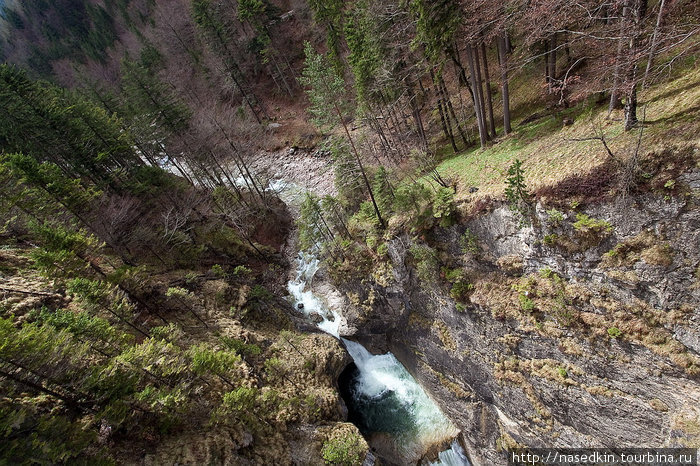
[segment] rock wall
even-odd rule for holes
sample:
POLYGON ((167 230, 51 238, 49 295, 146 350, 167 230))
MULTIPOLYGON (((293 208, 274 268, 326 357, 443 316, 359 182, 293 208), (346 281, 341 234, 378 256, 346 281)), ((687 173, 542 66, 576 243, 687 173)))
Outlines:
POLYGON ((695 170, 678 179, 686 189, 676 197, 648 193, 612 203, 556 210, 536 206, 529 226, 520 228, 521 219, 504 205, 452 228, 438 230, 427 241, 439 264, 421 264, 434 272, 429 276, 417 272, 417 262, 409 250, 416 244, 406 237, 392 240, 388 249, 394 278, 386 287, 373 282, 345 284, 347 326, 344 331, 374 351, 391 350, 428 391, 460 429, 475 465, 506 464, 506 449, 521 445, 533 447, 584 447, 685 446, 700 447, 700 209, 700 172, 695 170), (451 293, 445 277, 462 286, 451 293))

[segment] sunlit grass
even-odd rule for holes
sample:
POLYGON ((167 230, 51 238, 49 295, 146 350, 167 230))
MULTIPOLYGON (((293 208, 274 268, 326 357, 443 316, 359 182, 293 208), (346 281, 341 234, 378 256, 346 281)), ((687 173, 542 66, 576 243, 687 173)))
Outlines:
MULTIPOLYGON (((524 164, 527 185, 532 189, 555 184, 566 177, 576 174, 585 174, 606 160, 607 154, 601 142, 595 140, 583 141, 577 140, 591 137, 602 131, 612 151, 622 159, 632 153, 639 136, 639 130, 623 132, 622 111, 616 111, 607 119, 607 105, 595 106, 591 103, 581 103, 574 107, 521 126, 516 123, 538 109, 522 101, 518 105, 528 110, 519 112, 521 117, 514 122, 514 131, 506 137, 501 137, 489 147, 483 150, 474 148, 448 158, 439 164, 437 169, 443 177, 448 177, 457 182, 458 189, 457 200, 469 197, 469 187, 479 187, 478 196, 489 195, 498 197, 503 194, 505 174, 509 165, 518 157, 524 164), (563 127, 563 117, 574 118, 574 124, 563 127)), ((693 63, 683 74, 669 82, 654 86, 640 93, 638 117, 645 120, 641 154, 657 150, 669 145, 700 144, 700 69, 693 63)))

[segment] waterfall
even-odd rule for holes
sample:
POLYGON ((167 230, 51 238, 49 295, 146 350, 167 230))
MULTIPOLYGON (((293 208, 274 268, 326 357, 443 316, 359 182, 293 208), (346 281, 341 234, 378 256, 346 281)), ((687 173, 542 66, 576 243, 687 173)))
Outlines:
POLYGON ((393 354, 373 355, 359 343, 342 339, 358 370, 355 380, 353 395, 355 404, 363 411, 360 429, 367 431, 387 432, 393 435, 396 441, 397 450, 401 451, 406 458, 420 458, 432 445, 453 439, 459 432, 427 395, 422 388, 393 354))
POLYGON ((447 466, 470 466, 470 463, 464 450, 456 439, 452 443, 450 448, 439 453, 437 462, 430 463, 430 466, 438 466, 442 465, 447 466))
MULTIPOLYGON (((296 276, 288 282, 288 290, 297 308, 309 317, 317 313, 317 327, 343 341, 357 368, 352 400, 361 408, 363 421, 360 428, 366 432, 383 432, 392 435, 396 449, 404 458, 412 458, 415 463, 431 445, 454 439, 459 432, 393 354, 373 355, 359 343, 340 338, 339 333, 342 316, 335 311, 329 310, 311 290, 307 289, 319 267, 319 260, 314 254, 300 253, 296 261, 296 276)), ((453 441, 451 448, 439 453, 439 460, 430 465, 469 466, 468 458, 457 441, 453 441)))
POLYGON ((319 299, 310 290, 306 290, 307 285, 312 279, 319 267, 319 261, 317 257, 312 254, 306 253, 300 253, 297 259, 297 271, 295 279, 288 282, 287 288, 294 300, 295 304, 305 315, 310 316, 315 313, 321 316, 323 320, 316 325, 323 331, 339 338, 339 329, 341 317, 337 312, 328 310, 319 299))

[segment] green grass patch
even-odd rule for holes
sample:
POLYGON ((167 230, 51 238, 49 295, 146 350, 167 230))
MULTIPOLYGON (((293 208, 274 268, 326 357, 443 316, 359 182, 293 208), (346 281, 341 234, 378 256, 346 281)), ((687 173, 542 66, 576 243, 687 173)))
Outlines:
MULTIPOLYGON (((514 132, 507 136, 500 136, 495 143, 483 150, 475 147, 445 159, 436 168, 443 177, 456 180, 458 187, 457 202, 470 198, 469 188, 475 186, 479 188, 478 196, 502 197, 505 186, 504 182, 508 166, 517 158, 523 161, 526 185, 533 191, 545 186, 551 186, 570 176, 586 174, 607 160, 608 154, 599 140, 579 140, 592 137, 602 130, 611 149, 619 158, 624 159, 630 156, 639 136, 636 130, 625 132, 621 120, 622 115, 618 110, 607 119, 607 105, 595 105, 590 99, 552 115, 544 116, 522 126, 517 122, 536 112, 543 112, 544 103, 537 92, 527 90, 539 76, 531 72, 514 79, 510 94, 517 99, 511 102, 514 132), (564 117, 573 118, 574 123, 568 127, 561 124, 564 117), (525 97, 518 96, 518 92, 524 92, 525 97)), ((691 62, 683 73, 674 74, 673 80, 647 88, 639 94, 639 120, 646 115, 642 149, 642 154, 662 149, 671 140, 677 145, 697 145, 697 135, 700 130, 700 71, 691 62)), ((439 152, 443 155, 450 151, 446 149, 439 152)))
POLYGON ((572 225, 576 230, 584 232, 607 233, 611 233, 613 229, 612 225, 608 222, 603 220, 592 218, 587 215, 579 212, 576 216, 576 222, 572 225))

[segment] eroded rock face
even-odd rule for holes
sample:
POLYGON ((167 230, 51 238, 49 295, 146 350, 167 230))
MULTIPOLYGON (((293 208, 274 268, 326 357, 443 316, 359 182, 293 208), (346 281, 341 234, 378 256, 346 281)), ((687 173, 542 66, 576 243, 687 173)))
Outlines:
POLYGON ((474 285, 458 306, 445 283, 421 283, 414 268, 408 238, 395 239, 389 246, 394 279, 390 286, 348 284, 344 290, 349 299, 344 313, 353 337, 374 350, 391 350, 431 394, 462 431, 475 465, 506 464, 505 449, 521 445, 536 447, 584 447, 683 446, 700 447, 700 213, 696 172, 684 176, 691 193, 682 198, 666 198, 650 194, 628 199, 626 204, 601 204, 577 211, 557 212, 538 206, 529 227, 518 228, 519 219, 504 206, 456 227, 438 231, 430 245, 437 249, 441 265, 462 271, 464 281, 474 285), (460 240, 467 228, 476 240, 478 251, 464 252, 460 240))

